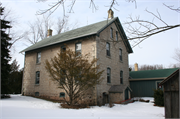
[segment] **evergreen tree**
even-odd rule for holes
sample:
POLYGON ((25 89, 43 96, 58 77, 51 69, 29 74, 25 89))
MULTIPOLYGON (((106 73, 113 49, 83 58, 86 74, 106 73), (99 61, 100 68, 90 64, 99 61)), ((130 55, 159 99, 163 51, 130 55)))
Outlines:
MULTIPOLYGON (((1 19, 2 17, 0 18, 1 22, 1 29, 0 27, 1 35, 1 94, 8 94, 10 92, 10 88, 9 88, 10 86, 8 84, 9 75, 10 71, 10 64, 7 63, 9 62, 11 58, 9 53, 10 53, 9 47, 11 46, 10 40, 12 39, 8 36, 10 35, 6 33, 6 30, 12 27, 8 24, 11 22, 1 19)), ((3 15, 4 7, 1 6, 1 3, 0 5, 0 9, 1 11, 0 16, 2 16, 3 15)))
POLYGON ((9 84, 11 87, 11 92, 9 93, 14 94, 20 94, 21 93, 22 83, 23 69, 19 70, 19 66, 20 66, 16 60, 16 58, 11 64, 11 70, 9 78, 9 84))

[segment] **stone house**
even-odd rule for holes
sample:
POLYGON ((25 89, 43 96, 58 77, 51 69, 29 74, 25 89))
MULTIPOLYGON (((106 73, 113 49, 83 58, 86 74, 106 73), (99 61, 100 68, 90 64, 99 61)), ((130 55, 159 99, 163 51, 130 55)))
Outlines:
POLYGON ((59 89, 57 84, 49 79, 49 76, 45 68, 45 60, 47 59, 49 60, 56 55, 58 51, 62 48, 65 50, 64 43, 71 49, 75 51, 79 51, 83 54, 90 53, 90 61, 94 58, 99 58, 97 64, 100 64, 101 68, 100 70, 104 70, 102 77, 104 78, 102 82, 94 87, 89 98, 96 104, 100 105, 110 102, 108 101, 115 102, 119 102, 126 99, 130 98, 130 92, 131 90, 129 86, 129 73, 128 54, 133 52, 122 26, 118 18, 118 17, 113 18, 113 11, 109 9, 108 13, 109 13, 108 19, 103 21, 69 31, 67 32, 52 36, 52 30, 49 30, 48 37, 29 47, 20 52, 25 52, 25 61, 23 78, 22 93, 25 95, 39 96, 43 97, 57 100, 61 99, 66 96, 65 92, 61 89, 59 89))

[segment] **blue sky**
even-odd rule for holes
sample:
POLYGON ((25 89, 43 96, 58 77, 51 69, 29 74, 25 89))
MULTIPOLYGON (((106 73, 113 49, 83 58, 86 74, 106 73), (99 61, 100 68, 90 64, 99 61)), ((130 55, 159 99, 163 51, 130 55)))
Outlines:
MULTIPOLYGON (((140 44, 140 45, 133 48, 134 53, 129 55, 129 64, 132 65, 137 62, 140 65, 147 64, 152 65, 157 64, 161 64, 167 68, 170 64, 175 64, 176 62, 172 57, 174 56, 175 48, 180 48, 180 28, 176 28, 171 30, 158 34, 147 39, 140 44)), ((137 0, 137 8, 135 8, 135 4, 126 2, 126 0, 118 0, 119 6, 116 5, 115 8, 118 10, 114 10, 114 16, 119 18, 125 30, 125 26, 123 23, 126 21, 130 14, 134 17, 139 15, 141 19, 152 20, 153 16, 149 15, 145 10, 146 9, 155 13, 157 9, 161 15, 162 19, 171 25, 180 24, 180 14, 179 14, 167 8, 162 4, 165 3, 168 5, 176 5, 174 6, 180 5, 180 0, 137 0)), ((55 2, 58 0, 49 0, 45 2, 37 2, 37 0, 1 0, 1 1, 5 7, 13 11, 14 15, 18 16, 18 25, 14 26, 14 30, 21 32, 27 29, 27 23, 35 20, 36 16, 36 12, 41 9, 42 10, 46 9, 51 2, 55 2)), ((73 23, 78 20, 78 27, 81 27, 90 24, 105 20, 107 17, 107 12, 109 8, 108 6, 111 0, 94 0, 96 5, 98 6, 98 10, 93 12, 91 8, 89 8, 90 4, 90 0, 77 0, 73 9, 75 13, 68 13, 68 7, 66 10, 66 14, 69 15, 69 23, 73 23)), ((17 42, 15 46, 15 50, 11 51, 12 59, 17 59, 20 65, 21 69, 24 65, 24 55, 19 53, 22 50, 26 48, 28 44, 22 40, 17 42)), ((62 7, 59 7, 54 13, 51 17, 55 21, 58 17, 62 17, 63 13, 62 7)), ((162 25, 161 23, 155 20, 156 24, 162 25)), ((71 3, 67 0, 66 7, 71 3)), ((126 33, 127 37, 129 35, 126 33)))

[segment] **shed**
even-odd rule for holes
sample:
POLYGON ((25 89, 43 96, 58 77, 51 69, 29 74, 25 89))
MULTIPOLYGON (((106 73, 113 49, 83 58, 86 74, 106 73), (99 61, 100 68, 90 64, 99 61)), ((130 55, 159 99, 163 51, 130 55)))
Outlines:
POLYGON ((164 89, 164 97, 165 113, 165 118, 180 118, 179 111, 180 111, 179 106, 180 108, 179 103, 179 87, 180 89, 179 84, 179 69, 177 70, 161 82, 160 85, 163 85, 164 89))
POLYGON ((126 100, 130 98, 130 95, 132 91, 130 87, 125 85, 115 85, 111 86, 111 88, 109 89, 110 101, 113 102, 120 102, 124 100, 126 100), (124 99, 123 97, 122 99, 123 96, 120 95, 124 95, 124 99))
POLYGON ((129 75, 130 75, 129 80, 130 84, 130 88, 131 88, 133 92, 132 93, 132 97, 153 97, 154 93, 153 89, 159 89, 157 88, 163 89, 160 85, 159 87, 159 83, 169 76, 175 71, 179 68, 169 68, 171 69, 166 69, 152 70, 136 71, 131 71, 129 75))

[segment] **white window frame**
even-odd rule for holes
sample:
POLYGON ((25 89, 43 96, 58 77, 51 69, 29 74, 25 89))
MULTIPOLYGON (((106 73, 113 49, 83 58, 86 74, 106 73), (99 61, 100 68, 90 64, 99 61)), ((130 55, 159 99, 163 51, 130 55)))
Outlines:
POLYGON ((40 71, 36 71, 36 72, 35 84, 37 84, 37 86, 40 82, 40 71), (38 78, 38 74, 39 72, 39 76, 38 78))
POLYGON ((119 60, 122 61, 123 61, 122 53, 122 49, 120 47, 119 50, 119 60))
POLYGON ((78 55, 81 55, 82 51, 82 44, 83 43, 79 42, 75 44, 75 52, 77 53, 81 53, 78 55), (80 49, 77 50, 78 46, 79 43, 80 45, 80 49))
POLYGON ((114 39, 113 38, 113 28, 111 26, 110 31, 110 38, 114 39))
POLYGON ((107 83, 110 83, 111 83, 111 68, 109 67, 107 67, 107 83), (108 69, 110 72, 108 74, 108 69), (109 82, 108 81, 108 76, 109 78, 109 82))
POLYGON ((118 41, 118 31, 116 31, 116 41, 118 41))
POLYGON ((157 83, 159 82, 160 83, 162 81, 156 81, 156 89, 161 89, 162 89, 162 85, 161 88, 158 87, 157 83))
POLYGON ((36 62, 37 64, 41 62, 41 52, 37 52, 37 61, 36 62))
POLYGON ((106 42, 106 54, 107 56, 111 56, 110 53, 110 43, 108 42, 106 42), (107 46, 108 44, 108 48, 107 46))

